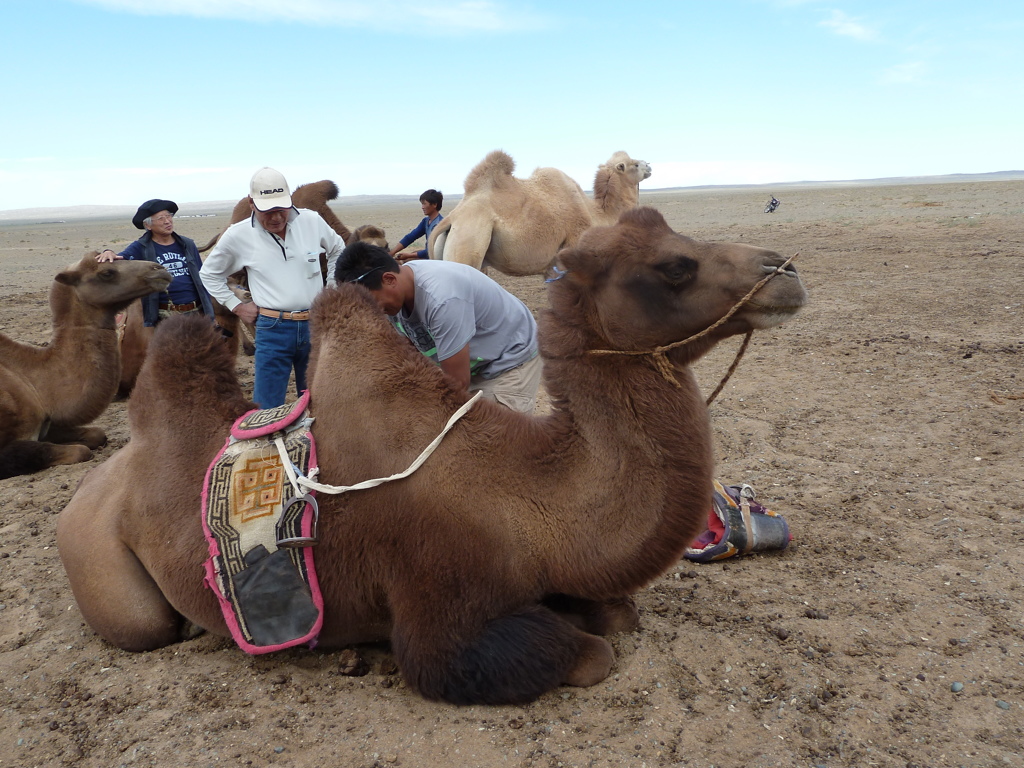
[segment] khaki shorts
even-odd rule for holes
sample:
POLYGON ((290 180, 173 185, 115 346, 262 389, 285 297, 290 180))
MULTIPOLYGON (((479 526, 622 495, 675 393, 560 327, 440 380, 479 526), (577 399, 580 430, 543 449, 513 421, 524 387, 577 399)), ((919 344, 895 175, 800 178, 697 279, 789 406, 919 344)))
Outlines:
POLYGON ((472 377, 469 388, 470 392, 482 391, 484 397, 495 401, 513 410, 531 414, 535 409, 542 368, 539 354, 529 361, 489 379, 472 377))

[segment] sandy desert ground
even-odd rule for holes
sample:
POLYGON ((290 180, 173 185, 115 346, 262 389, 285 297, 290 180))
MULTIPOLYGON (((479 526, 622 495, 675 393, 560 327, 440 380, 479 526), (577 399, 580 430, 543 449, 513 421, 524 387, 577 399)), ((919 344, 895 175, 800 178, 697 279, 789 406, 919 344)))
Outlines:
MULTIPOLYGON (((1024 181, 679 191, 644 195, 679 231, 702 239, 749 242, 793 254, 812 297, 805 311, 785 327, 755 336, 750 350, 711 410, 721 479, 753 484, 762 501, 786 516, 795 537, 789 550, 700 566, 684 561, 638 595, 642 627, 611 639, 619 658, 610 678, 590 689, 560 688, 527 706, 457 707, 425 701, 405 686, 386 647, 357 648, 367 673, 351 676, 349 655, 301 650, 254 658, 209 635, 152 653, 130 654, 107 645, 82 623, 55 548, 55 520, 82 476, 129 440, 124 403, 115 402, 99 420, 112 439, 91 462, 0 482, 0 766, 353 766, 515 766, 627 768, 666 766, 990 767, 1024 763, 1024 181), (772 190, 783 203, 775 214, 762 213, 772 190)), ((46 291, 54 273, 92 248, 123 245, 136 235, 126 219, 0 224, 0 330, 18 339, 43 344, 49 336, 46 291)), ((335 209, 349 226, 375 222, 394 240, 417 223, 419 209, 413 199, 398 206, 346 200, 335 209)), ((710 392, 730 363, 737 345, 728 342, 697 365, 700 382, 710 392)), ((224 217, 188 218, 185 206, 177 229, 202 243, 224 224, 224 217)), ((535 309, 546 301, 540 278, 499 279, 535 309)), ((251 378, 249 359, 238 358, 240 376, 251 378)))

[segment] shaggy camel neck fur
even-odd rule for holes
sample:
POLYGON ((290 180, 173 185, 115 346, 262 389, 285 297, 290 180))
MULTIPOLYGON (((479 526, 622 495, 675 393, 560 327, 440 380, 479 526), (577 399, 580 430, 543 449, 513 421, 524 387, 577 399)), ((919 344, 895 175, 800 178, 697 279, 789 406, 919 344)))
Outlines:
MULTIPOLYGON (((553 413, 533 418, 481 400, 459 421, 420 470, 401 481, 338 496, 320 493, 320 543, 314 553, 326 608, 320 649, 387 639, 409 684, 425 696, 460 703, 523 703, 560 684, 592 685, 607 676, 615 659, 610 644, 597 635, 635 627, 637 617, 628 597, 675 563, 708 514, 713 464, 708 414, 687 364, 723 337, 776 324, 798 310, 806 296, 794 270, 779 276, 697 348, 670 352, 681 386, 676 387, 644 356, 590 356, 591 349, 650 349, 694 334, 723 316, 734 301, 784 259, 752 246, 698 243, 671 232, 657 211, 641 209, 626 214, 615 227, 593 228, 566 257, 567 275, 550 286, 550 307, 540 317, 541 351, 553 413)), ((199 578, 207 552, 196 507, 203 476, 234 418, 248 408, 229 358, 200 320, 174 317, 160 326, 129 407, 132 436, 128 445, 86 478, 58 522, 57 545, 78 604, 90 626, 119 647, 140 650, 179 641, 187 621, 228 636, 216 599, 199 578)), ((405 470, 468 397, 393 330, 366 289, 345 283, 322 293, 312 307, 310 386, 321 481, 340 486, 405 470)))

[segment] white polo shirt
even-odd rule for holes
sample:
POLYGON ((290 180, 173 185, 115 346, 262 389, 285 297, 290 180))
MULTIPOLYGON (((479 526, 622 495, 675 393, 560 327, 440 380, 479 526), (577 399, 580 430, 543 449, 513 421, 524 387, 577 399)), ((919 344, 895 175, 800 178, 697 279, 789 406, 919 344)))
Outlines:
POLYGON ((333 286, 335 262, 346 244, 316 211, 293 208, 290 212, 285 238, 281 239, 264 229, 254 215, 227 228, 203 263, 200 276, 209 293, 231 311, 242 302, 226 285, 227 276, 246 268, 248 276, 248 286, 254 302, 261 308, 285 311, 300 311, 308 309, 323 286, 319 257, 323 251, 327 254, 328 284, 333 286))

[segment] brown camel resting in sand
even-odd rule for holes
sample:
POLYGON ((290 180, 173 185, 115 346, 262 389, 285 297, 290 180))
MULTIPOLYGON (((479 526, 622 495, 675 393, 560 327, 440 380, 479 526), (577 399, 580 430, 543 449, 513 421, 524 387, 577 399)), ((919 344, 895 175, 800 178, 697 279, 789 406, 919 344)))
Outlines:
MULTIPOLYGON (((776 325, 799 310, 807 295, 794 269, 779 271, 753 299, 711 334, 667 353, 673 369, 665 372, 647 355, 591 354, 601 350, 644 351, 688 338, 720 319, 750 288, 785 261, 777 254, 754 246, 698 242, 672 232, 658 212, 644 208, 625 213, 617 226, 591 229, 563 258, 569 272, 548 287, 550 306, 541 317, 541 355, 553 412, 536 418, 481 400, 451 430, 421 469, 403 480, 341 495, 320 494, 320 544, 314 549, 325 606, 319 649, 387 640, 408 683, 426 697, 460 703, 524 703, 561 684, 594 685, 609 674, 614 658, 610 643, 597 635, 635 627, 637 617, 629 596, 672 566, 704 523, 711 504, 712 442, 708 412, 688 364, 726 336, 776 325)), ((229 635, 214 594, 202 584, 207 553, 199 512, 200 490, 208 464, 222 446, 232 421, 251 407, 238 384, 233 362, 208 323, 183 317, 161 323, 129 407, 131 442, 88 475, 58 520, 56 543, 83 617, 104 639, 124 649, 149 650, 180 641, 188 621, 224 637, 229 635)), ((405 470, 469 396, 395 332, 366 289, 352 283, 323 291, 312 307, 311 408, 322 482, 340 486, 405 470)))
POLYGON ((99 416, 112 401, 117 387, 120 364, 114 316, 137 298, 168 287, 172 277, 164 268, 149 262, 96 263, 96 251, 56 275, 50 294, 52 333, 49 343, 42 347, 20 343, 0 333, 0 478, 30 473, 55 465, 82 462, 91 458, 91 450, 105 444, 106 438, 102 429, 84 426, 99 416))
POLYGON ((527 180, 513 177, 514 160, 502 150, 490 152, 466 177, 464 197, 431 234, 429 248, 431 257, 467 264, 479 269, 490 266, 508 275, 544 274, 555 262, 559 251, 574 244, 589 226, 614 224, 622 212, 637 207, 639 200, 638 184, 652 174, 646 161, 632 159, 624 152, 616 152, 595 174, 593 199, 589 198, 574 180, 556 168, 538 168, 527 180))

